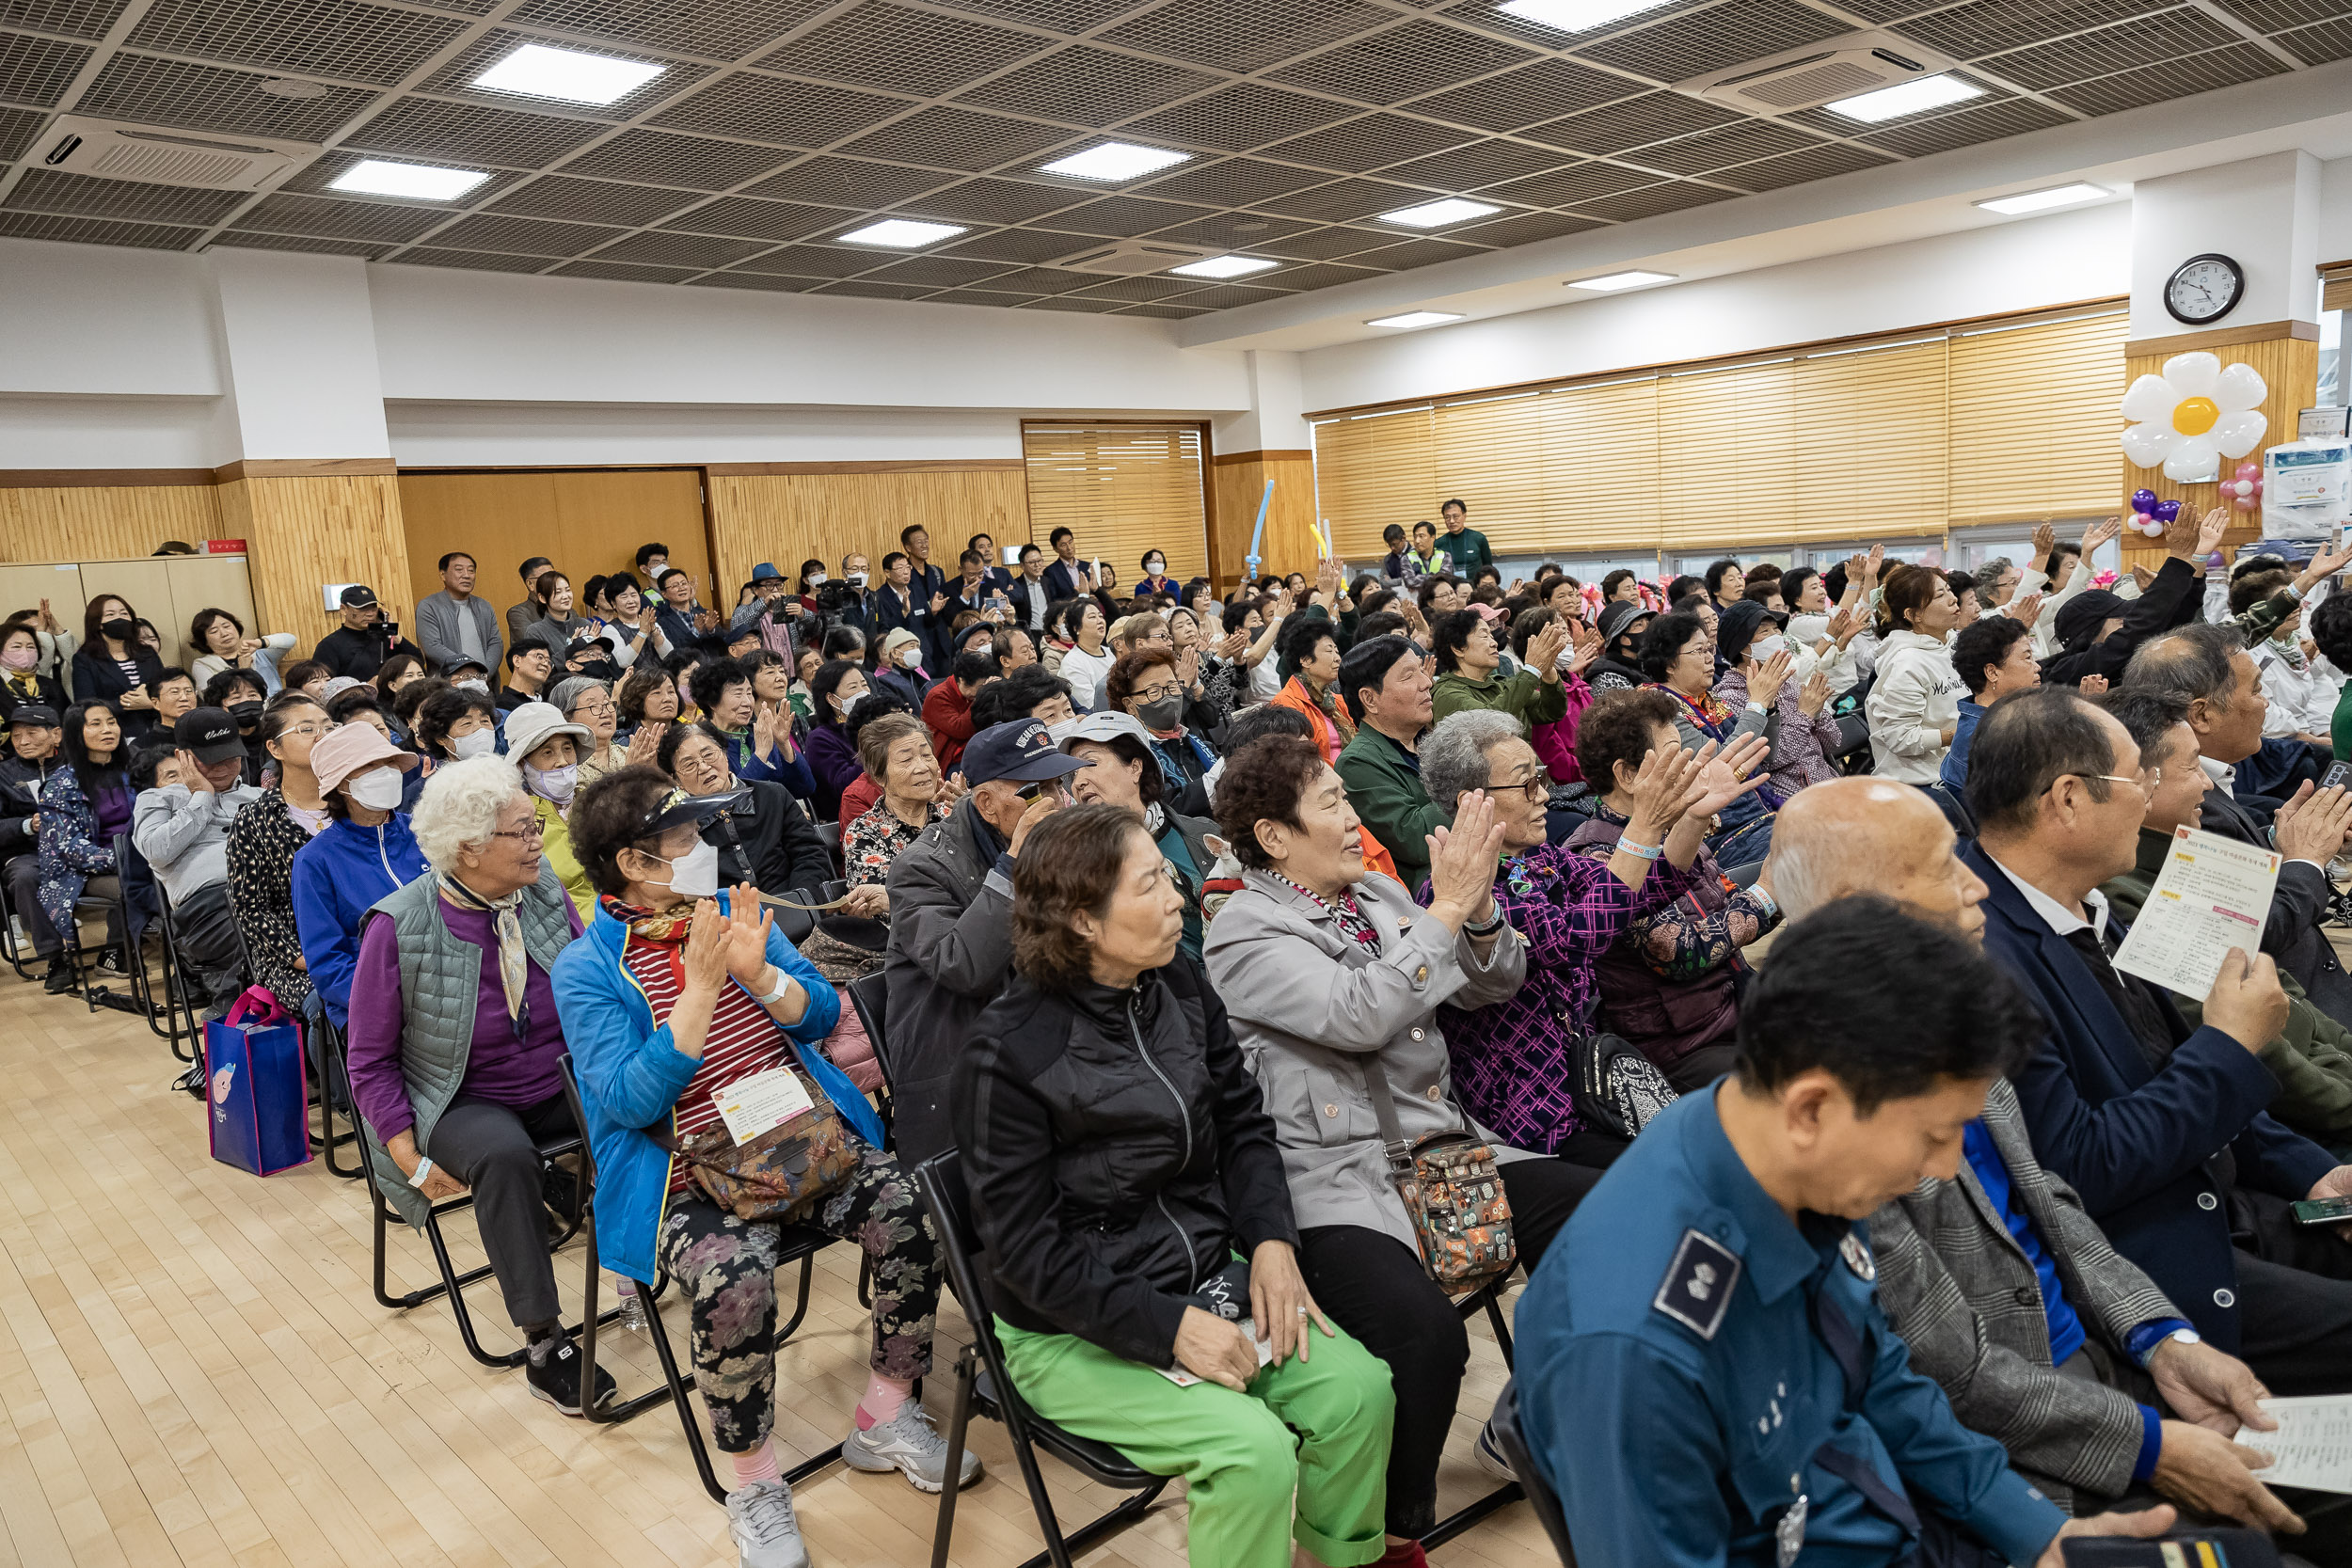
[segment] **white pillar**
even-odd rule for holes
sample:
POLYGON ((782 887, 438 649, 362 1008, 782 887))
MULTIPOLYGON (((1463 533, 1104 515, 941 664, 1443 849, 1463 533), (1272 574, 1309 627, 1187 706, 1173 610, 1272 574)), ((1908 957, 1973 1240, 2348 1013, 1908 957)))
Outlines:
POLYGON ((2317 322, 2321 164, 2312 153, 2298 150, 2137 182, 2133 190, 2131 339, 2136 341, 2284 322, 2306 323, 2304 337, 2314 335, 2317 322), (2166 310, 2165 283, 2184 261, 2208 252, 2230 256, 2243 268, 2247 281, 2240 301, 2225 317, 2198 325, 2185 325, 2166 310))
POLYGON ((389 459, 390 454, 365 263, 357 259, 222 247, 206 254, 214 283, 225 392, 223 417, 233 430, 236 453, 245 460, 389 459))

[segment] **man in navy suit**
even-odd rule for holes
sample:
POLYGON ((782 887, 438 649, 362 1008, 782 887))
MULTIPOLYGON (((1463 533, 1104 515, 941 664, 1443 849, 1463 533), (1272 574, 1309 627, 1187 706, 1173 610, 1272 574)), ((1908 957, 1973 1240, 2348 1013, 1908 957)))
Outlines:
POLYGON ((2278 1083, 2256 1054, 2283 1023, 2287 1008, 2271 958, 2233 949, 2204 1004, 2202 1026, 2191 1031, 2162 990, 2112 967, 2122 924, 2111 918, 2099 884, 2133 866, 2148 787, 2135 744, 2122 723, 2071 689, 2047 687, 2012 695, 1989 712, 1975 736, 1967 795, 1981 834, 1963 858, 1988 887, 1984 945, 2037 999, 2051 1032, 2013 1084, 2042 1164, 2072 1185, 2120 1252, 2143 1269, 2217 1348, 2241 1355, 2277 1394, 2352 1389, 2352 1246, 2332 1229, 2297 1228, 2288 1208, 2293 1199, 2352 1195, 2352 1170, 2265 1113, 2278 1083))

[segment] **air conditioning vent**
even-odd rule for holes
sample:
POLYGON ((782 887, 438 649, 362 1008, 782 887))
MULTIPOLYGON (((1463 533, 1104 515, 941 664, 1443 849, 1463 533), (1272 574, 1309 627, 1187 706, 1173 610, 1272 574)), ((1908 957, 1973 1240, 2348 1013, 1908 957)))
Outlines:
POLYGON ((261 138, 215 136, 67 116, 54 123, 37 154, 40 166, 87 176, 216 190, 256 190, 318 154, 317 145, 261 138))
POLYGON ((1128 239, 1100 245, 1045 263, 1056 268, 1113 277, 1136 277, 1165 271, 1176 266, 1223 253, 1215 249, 1153 241, 1128 239))
POLYGON ((1677 83, 1677 90, 1751 114, 1780 114, 1872 91, 1954 69, 1958 61, 1880 30, 1845 35, 1677 83))

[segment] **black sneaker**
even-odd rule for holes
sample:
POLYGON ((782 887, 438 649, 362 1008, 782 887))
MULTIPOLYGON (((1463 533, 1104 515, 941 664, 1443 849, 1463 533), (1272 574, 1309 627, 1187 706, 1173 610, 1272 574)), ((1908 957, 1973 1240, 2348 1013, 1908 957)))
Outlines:
MULTIPOLYGON (((552 1404, 564 1415, 581 1416, 580 1376, 583 1359, 566 1335, 558 1335, 556 1347, 542 1359, 529 1359, 526 1363, 527 1383, 533 1396, 552 1404)), ((595 1402, 599 1409, 616 1397, 617 1385, 601 1366, 596 1370, 595 1402)))
POLYGON ((51 995, 67 994, 76 990, 79 982, 75 968, 70 960, 60 957, 53 959, 43 980, 44 992, 51 995))

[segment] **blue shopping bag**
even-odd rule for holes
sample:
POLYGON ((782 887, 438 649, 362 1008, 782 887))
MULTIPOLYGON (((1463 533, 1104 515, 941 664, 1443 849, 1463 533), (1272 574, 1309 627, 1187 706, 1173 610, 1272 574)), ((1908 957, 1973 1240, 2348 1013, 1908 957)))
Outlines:
POLYGON ((213 1159, 264 1177, 309 1163, 312 1157, 308 1131, 308 1080, 301 1029, 265 988, 249 987, 222 1020, 208 1022, 204 1031, 210 1144, 213 1159))

